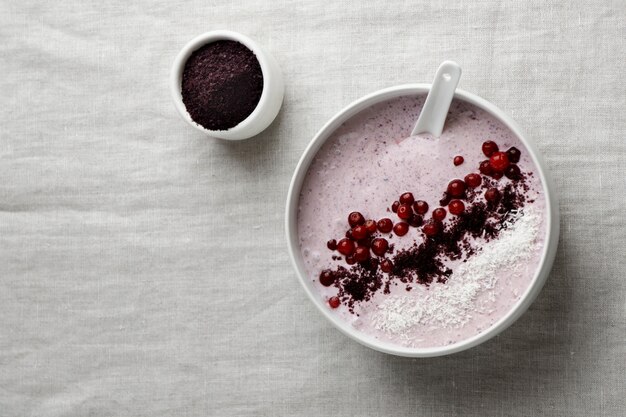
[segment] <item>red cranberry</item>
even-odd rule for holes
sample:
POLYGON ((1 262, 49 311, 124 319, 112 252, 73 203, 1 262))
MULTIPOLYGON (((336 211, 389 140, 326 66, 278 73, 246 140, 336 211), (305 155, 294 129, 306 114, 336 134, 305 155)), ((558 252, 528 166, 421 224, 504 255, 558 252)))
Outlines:
POLYGON ((521 157, 521 154, 520 150, 515 147, 510 147, 506 152, 511 163, 518 163, 521 157))
POLYGON ((484 175, 491 175, 493 172, 494 171, 492 166, 490 164, 489 160, 485 160, 481 162, 479 166, 479 171, 484 175))
POLYGON ((387 218, 382 218, 384 219, 380 219, 377 223, 378 230, 382 233, 388 233, 392 231, 393 227, 393 223, 391 219, 387 218))
POLYGON ((413 204, 413 208, 417 214, 423 215, 427 213, 429 208, 428 203, 422 200, 418 200, 413 204))
POLYGON ((409 225, 413 227, 418 227, 422 225, 423 223, 423 217, 420 215, 416 214, 412 214, 410 218, 408 220, 409 225))
POLYGON ((356 261, 354 257, 355 256, 347 256, 346 259, 346 263, 349 265, 353 265, 357 262, 356 261))
POLYGON ((436 221, 441 221, 444 219, 445 219, 447 213, 445 209, 440 207, 435 209, 434 208, 432 215, 433 219, 438 220, 436 221))
POLYGON ((459 215, 464 212, 465 208, 465 207, 464 203, 460 200, 452 200, 449 205, 448 208, 451 214, 455 215, 459 215))
POLYGON ((399 201, 395 201, 392 203, 391 210, 395 213, 396 213, 400 205, 400 203, 399 201))
POLYGON ((378 256, 383 256, 387 250, 388 248, 388 242, 386 239, 382 238, 377 238, 373 240, 371 248, 373 253, 378 256))
POLYGON ((413 213, 412 210, 411 205, 407 204, 402 204, 397 208, 397 213, 398 217, 404 220, 409 219, 413 213))
POLYGON ((494 170, 498 172, 502 172, 508 167, 510 163, 507 154, 504 152, 495 152, 490 158, 490 164, 494 170))
POLYGON ((354 240, 353 234, 352 233, 352 229, 348 229, 345 234, 345 238, 352 240, 354 240))
POLYGON ((398 236, 403 236, 407 234, 409 230, 409 226, 408 223, 404 222, 399 222, 394 225, 393 229, 394 233, 398 236))
POLYGON ((422 229, 426 236, 430 237, 434 237, 435 236, 439 233, 440 229, 440 223, 431 220, 424 225, 422 229))
POLYGON ((503 176, 503 172, 498 171, 494 171, 491 175, 492 178, 496 180, 498 180, 502 178, 503 176))
POLYGON ((447 192, 450 196, 457 197, 461 197, 464 193, 466 189, 466 185, 462 180, 458 179, 454 179, 449 183, 447 188, 447 192))
POLYGON ((349 256, 353 254, 355 249, 355 246, 353 241, 347 238, 344 238, 339 241, 337 245, 337 250, 342 254, 346 256, 349 256))
POLYGON ((494 153, 499 151, 498 145, 494 142, 489 140, 490 141, 485 141, 482 145, 482 150, 484 154, 488 157, 489 157, 494 153))
POLYGON ((415 201, 414 198, 413 194, 409 192, 405 192, 407 193, 403 193, 400 197, 399 200, 401 204, 406 204, 411 205, 415 201))
POLYGON ((464 180, 468 187, 475 188, 481 185, 482 181, 482 177, 478 174, 474 173, 471 173, 466 176, 465 176, 464 180))
POLYGON ((334 239, 332 239, 328 241, 327 244, 328 249, 332 250, 334 251, 337 247, 337 241, 334 239))
POLYGON ((334 309, 338 308, 340 304, 340 299, 336 296, 332 296, 328 301, 330 307, 334 309))
POLYGON ((368 234, 370 235, 376 232, 377 230, 377 226, 375 221, 373 220, 367 220, 364 224, 368 234))
POLYGON ((365 219, 361 213, 357 212, 351 212, 348 217, 348 222, 350 226, 350 227, 354 227, 358 225, 362 225, 365 221, 365 219))
POLYGON ((383 272, 388 273, 392 272, 393 268, 393 262, 388 259, 384 259, 381 263, 380 265, 381 269, 383 272))
POLYGON ((330 286, 334 283, 335 279, 334 273, 330 270, 326 269, 321 272, 319 277, 319 281, 322 285, 327 287, 330 286))
POLYGON ((517 180, 521 178, 521 172, 519 166, 515 164, 512 164, 508 166, 504 172, 504 175, 508 178, 512 180, 517 180))
POLYGON ((455 156, 453 160, 454 165, 457 166, 461 165, 464 161, 464 160, 463 156, 462 156, 458 155, 460 156, 455 156))
POLYGON ((367 261, 370 257, 370 251, 368 247, 360 245, 356 247, 354 254, 354 259, 358 262, 362 262, 367 261))
POLYGON ((360 240, 364 239, 367 235, 367 230, 365 226, 363 225, 357 225, 359 226, 355 226, 352 230, 352 235, 355 240, 360 240))
POLYGON ((485 193, 485 199, 489 202, 495 204, 499 202, 501 196, 499 190, 496 188, 489 188, 485 193))

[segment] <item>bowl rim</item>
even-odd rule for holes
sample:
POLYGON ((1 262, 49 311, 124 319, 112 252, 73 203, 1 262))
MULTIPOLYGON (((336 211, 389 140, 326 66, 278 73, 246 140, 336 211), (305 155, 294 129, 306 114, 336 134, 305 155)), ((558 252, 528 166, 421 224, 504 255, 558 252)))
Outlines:
POLYGON ((549 274, 554 261, 558 244, 559 228, 559 217, 557 197, 541 156, 532 141, 528 139, 514 120, 492 103, 472 93, 460 89, 456 90, 454 98, 470 103, 484 110, 500 121, 515 134, 527 149, 537 169, 545 195, 546 205, 546 229, 545 242, 539 263, 532 280, 522 295, 506 314, 485 331, 462 341, 450 345, 426 348, 409 348, 381 341, 356 329, 336 315, 331 314, 321 296, 312 290, 312 282, 307 276, 303 264, 299 246, 297 224, 297 210, 300 191, 312 160, 324 143, 341 124, 362 110, 377 103, 402 96, 425 94, 430 90, 431 84, 404 84, 375 91, 354 101, 335 114, 315 135, 304 151, 296 167, 288 189, 285 216, 285 230, 290 258, 298 279, 308 297, 327 320, 347 336, 363 345, 378 351, 399 356, 416 357, 430 357, 447 355, 468 349, 484 342, 498 334, 515 322, 530 306, 542 288, 549 274))
POLYGON ((223 139, 234 140, 246 139, 250 136, 245 133, 249 126, 255 123, 268 105, 270 100, 270 92, 273 87, 272 66, 266 53, 260 45, 250 38, 238 32, 227 30, 215 30, 200 34, 185 44, 174 60, 170 72, 170 91, 176 108, 183 119, 193 127, 211 136, 223 139), (182 99, 182 76, 186 62, 193 53, 204 46, 220 40, 231 40, 241 43, 253 52, 260 65, 263 78, 263 88, 260 99, 253 111, 242 121, 235 126, 225 130, 210 130, 199 124, 192 119, 182 99))

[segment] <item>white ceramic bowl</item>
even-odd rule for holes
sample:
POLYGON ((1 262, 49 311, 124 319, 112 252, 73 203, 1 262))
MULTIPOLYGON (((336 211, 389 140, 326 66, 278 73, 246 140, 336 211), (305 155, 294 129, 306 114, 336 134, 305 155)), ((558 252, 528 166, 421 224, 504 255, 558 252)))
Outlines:
POLYGON ((297 210, 300 191, 309 167, 314 157, 323 144, 340 125, 359 112, 379 102, 406 95, 428 94, 430 84, 409 84, 381 90, 364 97, 347 106, 322 127, 305 150, 297 166, 288 191, 286 214, 286 230, 289 253, 299 279, 309 297, 319 310, 329 321, 346 335, 368 347, 386 353, 411 357, 431 357, 455 353, 475 346, 493 337, 509 326, 523 314, 532 303, 543 286, 551 269, 558 245, 559 225, 558 203, 544 164, 534 144, 528 140, 514 121, 494 105, 476 95, 457 89, 455 98, 472 104, 484 110, 503 122, 522 142, 526 147, 537 168, 546 198, 547 222, 547 232, 545 246, 535 274, 527 290, 507 314, 487 330, 475 336, 451 345, 431 348, 408 348, 381 341, 357 330, 328 309, 326 302, 314 287, 314 283, 307 277, 299 245, 297 223, 297 210))
POLYGON ((219 30, 205 33, 193 39, 185 45, 175 59, 170 73, 170 89, 176 108, 184 120, 193 127, 213 137, 230 140, 239 140, 249 138, 258 134, 269 126, 278 114, 284 97, 284 86, 281 72, 276 60, 259 45, 248 37, 233 31, 219 30), (193 121, 182 100, 181 86, 183 73, 186 62, 192 53, 205 45, 219 40, 230 40, 239 42, 252 51, 258 59, 263 75, 264 82, 263 89, 259 102, 253 112, 245 119, 237 125, 227 130, 216 131, 207 129, 193 121))

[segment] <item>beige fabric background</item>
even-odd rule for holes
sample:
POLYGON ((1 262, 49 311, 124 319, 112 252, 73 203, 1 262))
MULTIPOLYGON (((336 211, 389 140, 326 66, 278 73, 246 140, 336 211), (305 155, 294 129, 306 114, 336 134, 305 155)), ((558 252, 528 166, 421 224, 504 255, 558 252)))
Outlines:
POLYGON ((622 1, 461 1, 377 2, 253 1, 247 2, 175 1, 38 2, 3 0, 0 11, 0 416, 273 416, 277 415, 526 416, 623 416, 626 412, 626 84, 625 80, 626 4, 622 1), (409 82, 429 82, 440 60, 455 59, 465 69, 460 87, 488 98, 514 117, 542 149, 561 196, 562 236, 554 270, 536 303, 512 328, 482 346, 453 356, 421 361, 392 357, 366 349, 342 336, 315 311, 298 284, 285 251, 283 210, 289 179, 306 144, 326 120, 349 102, 376 89, 409 82), (167 84, 170 63, 187 39, 219 27, 249 34, 272 51, 282 67, 287 87, 283 111, 270 129, 254 140, 233 144, 210 139, 183 124, 172 105, 167 84))

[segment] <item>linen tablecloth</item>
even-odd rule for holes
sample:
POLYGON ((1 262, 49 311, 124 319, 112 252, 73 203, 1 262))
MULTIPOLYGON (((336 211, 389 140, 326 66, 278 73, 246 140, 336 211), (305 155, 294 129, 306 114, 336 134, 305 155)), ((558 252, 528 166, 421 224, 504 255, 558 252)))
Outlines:
POLYGON ((626 81, 626 4, 622 1, 397 1, 393 2, 333 1, 85 1, 47 2, 3 0, 0 4, 0 127, 0 416, 243 416, 308 415, 495 416, 623 416, 626 412, 626 81), (488 99, 513 116, 544 154, 560 195, 562 232, 555 266, 540 297, 515 325, 483 345, 453 356, 422 360, 393 357, 370 350, 344 337, 317 312, 300 287, 287 255, 283 224, 287 187, 298 159, 313 135, 335 112, 362 95, 397 84, 430 81, 440 61, 454 59, 464 68, 460 87, 488 99), (212 29, 231 29, 251 36, 274 55, 284 72, 286 95, 281 114, 266 132, 251 140, 232 143, 211 139, 185 125, 175 110, 168 89, 169 68, 177 52, 192 37, 212 29))

